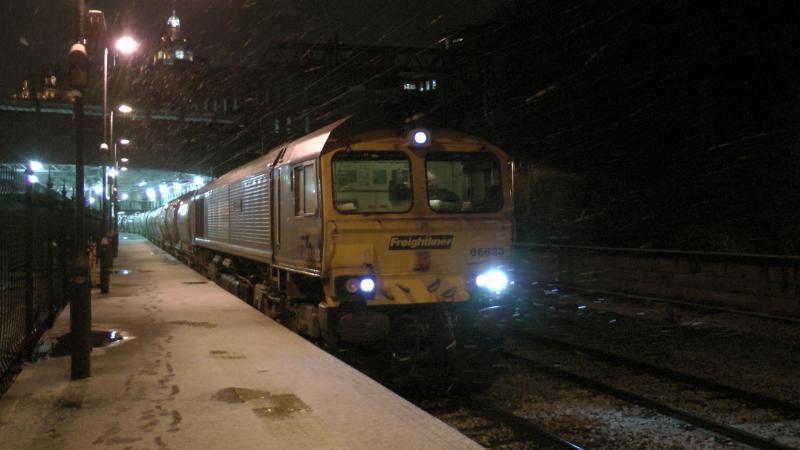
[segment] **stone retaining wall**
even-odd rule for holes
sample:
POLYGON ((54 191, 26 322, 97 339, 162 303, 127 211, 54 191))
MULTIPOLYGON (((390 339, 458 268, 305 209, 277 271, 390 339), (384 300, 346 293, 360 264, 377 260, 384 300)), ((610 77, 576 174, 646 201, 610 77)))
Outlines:
POLYGON ((800 257, 791 257, 667 251, 538 245, 518 245, 519 256, 529 262, 533 279, 585 288, 622 292, 631 294, 700 302, 768 313, 780 313, 800 316, 800 257))

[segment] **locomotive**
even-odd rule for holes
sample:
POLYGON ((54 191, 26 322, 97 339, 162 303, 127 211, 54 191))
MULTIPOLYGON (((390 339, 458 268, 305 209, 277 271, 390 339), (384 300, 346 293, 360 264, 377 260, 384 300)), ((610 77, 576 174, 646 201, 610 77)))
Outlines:
POLYGON ((417 339, 439 335, 450 338, 454 324, 479 310, 493 309, 510 285, 509 262, 513 230, 512 211, 513 162, 500 148, 480 138, 448 129, 376 129, 366 132, 348 133, 345 118, 273 149, 262 156, 153 211, 128 216, 125 226, 129 231, 138 232, 212 278, 221 279, 255 307, 311 338, 323 338, 325 342, 372 342, 389 338, 392 333, 414 334, 417 339))

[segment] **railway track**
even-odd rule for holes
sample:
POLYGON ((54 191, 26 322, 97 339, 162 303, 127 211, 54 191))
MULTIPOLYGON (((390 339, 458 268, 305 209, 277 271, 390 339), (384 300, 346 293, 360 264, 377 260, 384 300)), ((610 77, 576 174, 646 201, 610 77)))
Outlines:
POLYGON ((528 332, 521 331, 516 334, 525 340, 561 350, 579 352, 598 360, 623 366, 640 373, 644 373, 707 390, 718 392, 736 398, 749 405, 773 410, 791 418, 800 418, 800 405, 780 399, 742 389, 737 387, 667 368, 629 358, 624 356, 572 342, 528 332))
POLYGON ((417 402, 423 409, 454 427, 467 436, 484 446, 491 449, 555 449, 582 450, 580 446, 560 437, 546 429, 541 425, 473 397, 457 396, 445 396, 433 399, 427 399, 417 402))
POLYGON ((664 304, 682 307, 690 309, 712 311, 718 313, 725 313, 757 318, 770 321, 794 324, 800 324, 800 318, 774 315, 712 305, 689 301, 671 299, 659 297, 637 295, 621 292, 584 288, 575 286, 558 284, 547 284, 550 286, 566 291, 578 292, 586 294, 594 294, 623 299, 643 303, 647 302, 664 304))
MULTIPOLYGON (((792 448, 768 438, 754 434, 710 418, 651 398, 563 368, 561 364, 548 364, 510 351, 501 351, 502 355, 509 360, 523 364, 528 368, 569 382, 601 394, 625 401, 706 430, 745 445, 762 449, 776 449, 784 450, 792 448)), ((595 364, 610 363, 624 366, 637 372, 667 380, 672 383, 678 382, 692 386, 697 390, 721 392, 736 398, 748 405, 754 404, 783 413, 789 412, 793 417, 798 411, 798 406, 783 401, 744 391, 737 388, 707 380, 638 362, 604 352, 594 350, 543 337, 540 341, 563 350, 567 349, 587 354, 595 358, 595 364)))

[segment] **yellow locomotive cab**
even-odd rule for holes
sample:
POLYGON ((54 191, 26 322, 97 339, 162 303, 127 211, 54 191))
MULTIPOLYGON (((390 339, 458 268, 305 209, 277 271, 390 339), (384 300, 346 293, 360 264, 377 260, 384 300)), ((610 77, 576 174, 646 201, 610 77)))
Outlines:
POLYGON ((482 140, 449 130, 426 131, 426 146, 419 145, 393 130, 378 131, 356 136, 348 140, 329 144, 320 158, 321 184, 333 188, 322 193, 325 241, 323 265, 329 275, 325 286, 326 304, 337 307, 342 301, 362 298, 367 305, 400 305, 467 301, 477 291, 491 289, 476 285, 476 278, 489 270, 502 271, 509 253, 512 235, 510 163, 504 152, 482 140), (375 281, 374 290, 353 296, 342 289, 342 279, 369 277, 375 281))

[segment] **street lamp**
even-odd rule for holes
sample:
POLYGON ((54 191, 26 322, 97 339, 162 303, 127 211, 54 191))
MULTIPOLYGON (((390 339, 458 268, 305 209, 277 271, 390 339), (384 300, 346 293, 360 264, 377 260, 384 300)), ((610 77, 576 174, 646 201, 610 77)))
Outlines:
MULTIPOLYGON (((109 150, 113 152, 114 172, 117 168, 116 145, 113 136, 113 130, 114 110, 109 111, 108 104, 108 59, 109 49, 107 44, 104 49, 103 72, 103 142, 101 149, 108 159, 109 150)), ((109 229, 110 210, 108 199, 109 182, 106 172, 106 164, 103 164, 103 192, 102 219, 103 233, 108 235, 109 229)), ((140 45, 131 36, 125 36, 116 40, 114 46, 119 53, 130 54, 136 51, 140 45)), ((117 247, 116 231, 117 203, 116 195, 113 197, 115 222, 111 229, 113 233, 112 244, 114 253, 116 257, 117 247)), ((132 108, 126 105, 119 105, 118 112, 127 113, 131 112, 132 108)), ((101 292, 108 292, 107 283, 101 283, 101 292)), ((109 269, 107 264, 103 264, 100 271, 106 274, 109 269)), ((105 32, 105 20, 103 20, 103 32, 105 32)), ((100 279, 108 279, 102 275, 100 279)), ((103 15, 98 10, 96 14, 103 15)))
POLYGON ((125 36, 118 39, 115 43, 115 48, 121 53, 125 54, 129 54, 134 52, 139 48, 139 43, 130 36, 125 36))

